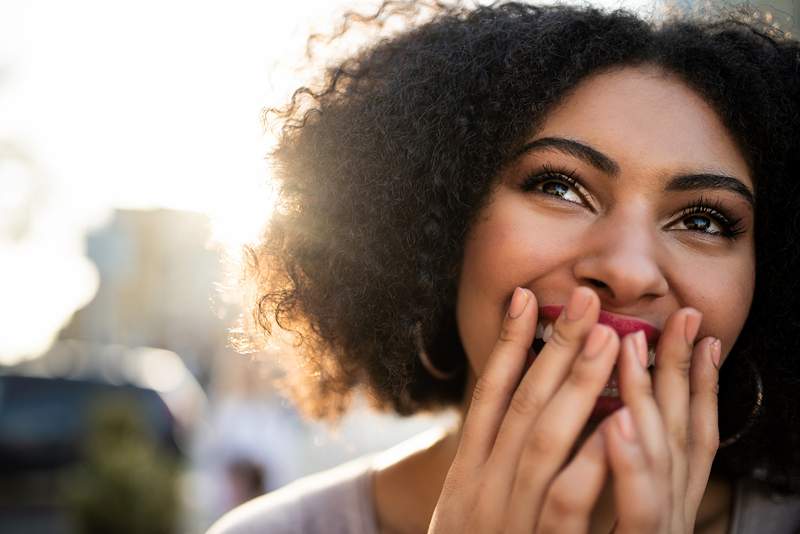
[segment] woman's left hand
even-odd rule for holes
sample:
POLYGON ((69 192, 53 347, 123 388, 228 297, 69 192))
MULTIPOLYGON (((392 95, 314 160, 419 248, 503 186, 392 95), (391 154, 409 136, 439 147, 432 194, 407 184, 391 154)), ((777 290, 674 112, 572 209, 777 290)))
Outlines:
POLYGON ((626 407, 613 415, 613 424, 605 425, 604 434, 614 485, 617 521, 615 534, 644 533, 693 533, 697 512, 708 482, 712 462, 718 448, 717 393, 720 342, 710 336, 694 344, 702 318, 700 312, 685 307, 671 315, 658 342, 653 379, 643 364, 647 359, 647 347, 644 334, 640 332, 626 336, 623 340, 620 357, 618 361, 620 394, 626 407))

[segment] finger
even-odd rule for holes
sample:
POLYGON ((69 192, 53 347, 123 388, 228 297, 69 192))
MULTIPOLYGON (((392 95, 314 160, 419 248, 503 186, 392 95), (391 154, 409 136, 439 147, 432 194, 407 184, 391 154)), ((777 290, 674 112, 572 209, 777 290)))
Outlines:
POLYGON ((691 372, 691 392, 690 407, 691 421, 688 466, 687 502, 694 506, 686 512, 696 512, 706 488, 713 460, 719 447, 718 410, 718 379, 721 349, 721 344, 718 339, 707 337, 697 344, 693 352, 691 372))
POLYGON ((509 462, 509 459, 517 459, 521 452, 526 435, 541 411, 564 381, 590 330, 597 323, 600 307, 599 297, 590 289, 585 287, 578 287, 573 292, 565 310, 555 322, 552 337, 536 357, 515 392, 501 426, 495 448, 489 461, 491 466, 507 473, 510 480, 516 470, 516 462, 509 462))
POLYGON ((552 457, 558 470, 566 459, 575 441, 586 424, 601 392, 608 381, 619 350, 619 339, 615 331, 606 325, 596 324, 592 328, 580 356, 575 361, 571 371, 562 385, 542 412, 527 435, 525 454, 535 450, 540 458, 543 451, 548 457, 552 457))
POLYGON ((611 423, 604 427, 604 440, 614 483, 614 496, 616 504, 617 522, 616 534, 651 532, 657 532, 662 521, 661 515, 668 512, 664 489, 657 484, 658 478, 651 472, 642 444, 643 432, 639 431, 633 421, 632 413, 627 407, 623 407, 610 416, 611 423))
POLYGON ((506 411, 509 400, 517 385, 527 358, 528 350, 534 339, 538 310, 535 296, 530 290, 517 287, 514 292, 502 325, 501 332, 485 366, 473 389, 471 403, 462 428, 462 435, 457 454, 458 467, 469 470, 479 467, 484 464, 492 448, 498 428, 506 411))
POLYGON ((592 328, 585 345, 566 380, 537 420, 525 440, 515 477, 509 507, 509 525, 513 527, 510 531, 529 532, 535 525, 535 521, 549 486, 563 465, 579 434, 587 422, 597 399, 608 379, 618 352, 619 340, 614 330, 607 326, 596 324, 592 328))
POLYGON ((669 319, 657 345, 653 380, 654 394, 668 434, 675 448, 679 450, 686 450, 689 428, 689 403, 690 389, 689 378, 694 340, 698 332, 703 314, 691 308, 684 308, 675 313, 669 319))
POLYGON ((598 321, 600 305, 599 299, 593 291, 584 287, 578 287, 573 292, 565 310, 555 322, 553 336, 533 362, 514 393, 498 433, 494 448, 487 463, 488 472, 492 473, 492 478, 486 481, 487 493, 505 504, 508 500, 517 468, 517 463, 529 430, 543 408, 563 382, 591 327, 598 321))
POLYGON ((657 345, 653 378, 654 396, 662 417, 670 450, 672 491, 674 496, 685 495, 688 473, 688 448, 690 416, 689 412, 690 396, 690 372, 694 342, 702 320, 702 313, 691 308, 683 308, 670 316, 657 345))
POLYGON ((646 362, 646 340, 642 331, 624 337, 618 363, 620 395, 624 403, 629 409, 639 436, 640 443, 648 462, 657 469, 661 476, 671 476, 671 457, 663 421, 660 412, 653 395, 652 379, 641 362, 646 362))
POLYGON ((541 534, 554 533, 584 533, 588 531, 591 512, 603 488, 608 471, 601 424, 584 443, 575 457, 557 477, 551 485, 543 506, 536 531, 541 534))

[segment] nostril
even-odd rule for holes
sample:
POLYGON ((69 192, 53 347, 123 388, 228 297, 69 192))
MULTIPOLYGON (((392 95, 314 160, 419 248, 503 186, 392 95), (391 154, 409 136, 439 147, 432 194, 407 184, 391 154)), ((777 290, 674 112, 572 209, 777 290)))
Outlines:
POLYGON ((587 279, 588 283, 592 286, 599 289, 604 289, 609 288, 607 284, 599 280, 595 279, 587 279))

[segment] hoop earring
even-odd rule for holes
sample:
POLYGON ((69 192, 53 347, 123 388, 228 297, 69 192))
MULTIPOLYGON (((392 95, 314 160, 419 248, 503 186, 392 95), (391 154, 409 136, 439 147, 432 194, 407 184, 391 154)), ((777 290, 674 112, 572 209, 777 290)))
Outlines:
POLYGON ((764 390, 761 374, 755 364, 748 358, 747 360, 753 372, 756 388, 755 403, 744 425, 735 433, 720 442, 719 448, 727 447, 735 443, 743 436, 750 431, 761 414, 763 406, 764 390))
POLYGON ((450 380, 456 376, 459 370, 458 368, 448 372, 441 371, 433 364, 424 345, 422 334, 422 327, 421 322, 416 322, 414 328, 414 339, 419 359, 424 369, 433 377, 438 380, 445 381, 450 380))

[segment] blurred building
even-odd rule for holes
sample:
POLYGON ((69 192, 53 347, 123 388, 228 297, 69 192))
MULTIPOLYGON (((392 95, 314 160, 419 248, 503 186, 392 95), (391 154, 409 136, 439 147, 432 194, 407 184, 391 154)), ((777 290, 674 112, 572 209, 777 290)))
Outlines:
POLYGON ((60 339, 89 340, 97 344, 157 347, 173 351, 181 356, 188 367, 203 385, 207 383, 214 355, 226 351, 226 310, 216 304, 215 284, 221 279, 221 269, 218 253, 207 246, 210 224, 206 215, 161 209, 156 210, 117 210, 109 225, 87 236, 87 255, 97 266, 101 281, 97 294, 90 304, 76 313, 72 321, 61 333, 60 339))

